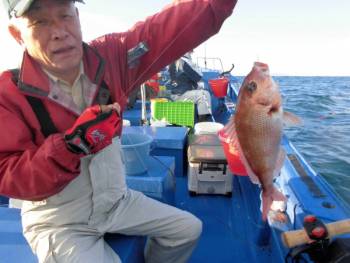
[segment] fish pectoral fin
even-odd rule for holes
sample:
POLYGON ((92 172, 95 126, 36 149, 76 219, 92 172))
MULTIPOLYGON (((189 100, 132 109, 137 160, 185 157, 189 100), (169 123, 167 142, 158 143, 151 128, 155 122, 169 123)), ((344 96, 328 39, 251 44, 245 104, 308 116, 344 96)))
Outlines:
POLYGON ((223 130, 226 136, 226 139, 231 140, 235 139, 236 137, 236 131, 234 119, 235 119, 234 115, 233 114, 230 118, 230 119, 227 124, 223 127, 223 130))
POLYGON ((280 147, 279 153, 277 158, 275 167, 273 175, 274 178, 278 176, 279 176, 279 174, 284 164, 285 159, 286 157, 286 153, 284 149, 280 147))
POLYGON ((302 125, 303 123, 302 119, 297 116, 294 114, 290 112, 284 111, 283 114, 283 124, 288 127, 293 126, 302 125))

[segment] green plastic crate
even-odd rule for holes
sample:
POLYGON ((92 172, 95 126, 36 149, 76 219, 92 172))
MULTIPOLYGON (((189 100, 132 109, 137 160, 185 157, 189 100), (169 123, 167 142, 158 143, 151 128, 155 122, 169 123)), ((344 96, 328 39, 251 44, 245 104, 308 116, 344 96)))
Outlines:
POLYGON ((169 123, 177 125, 185 126, 194 128, 194 111, 195 113, 194 103, 189 101, 166 102, 160 101, 152 101, 151 106, 151 112, 153 120, 164 120, 169 123))

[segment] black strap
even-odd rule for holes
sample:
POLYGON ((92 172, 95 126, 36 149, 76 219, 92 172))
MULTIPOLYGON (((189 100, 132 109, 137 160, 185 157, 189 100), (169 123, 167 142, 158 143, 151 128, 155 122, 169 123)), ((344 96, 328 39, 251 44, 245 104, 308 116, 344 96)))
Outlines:
MULTIPOLYGON (((25 95, 26 98, 37 118, 39 122, 41 127, 41 131, 45 137, 47 137, 52 134, 57 133, 58 131, 51 118, 49 113, 43 103, 41 99, 33 96, 25 95)), ((112 102, 108 85, 103 80, 97 94, 96 103, 104 105, 113 103, 112 102)), ((17 87, 18 84, 20 71, 17 67, 17 69, 11 69, 12 76, 12 80, 17 87)))
POLYGON ((17 68, 15 69, 11 69, 10 71, 12 74, 12 82, 17 86, 19 79, 20 70, 17 68))
POLYGON ((98 90, 98 93, 96 97, 95 102, 96 104, 105 105, 111 104, 112 102, 109 88, 107 84, 103 79, 98 90))
POLYGON ((57 133, 58 131, 53 122, 48 112, 41 99, 34 97, 26 95, 26 98, 30 105, 31 105, 32 109, 36 116, 39 122, 41 127, 41 131, 45 137, 47 137, 52 134, 57 133))
MULTIPOLYGON (((39 122, 41 127, 41 131, 45 137, 47 137, 52 134, 57 133, 58 131, 51 118, 49 113, 43 103, 41 99, 32 96, 26 95, 25 96, 26 98, 37 118, 39 122)), ((10 70, 12 74, 12 80, 15 84, 16 86, 18 85, 19 77, 19 73, 20 73, 19 69, 13 69, 11 70, 10 70)))

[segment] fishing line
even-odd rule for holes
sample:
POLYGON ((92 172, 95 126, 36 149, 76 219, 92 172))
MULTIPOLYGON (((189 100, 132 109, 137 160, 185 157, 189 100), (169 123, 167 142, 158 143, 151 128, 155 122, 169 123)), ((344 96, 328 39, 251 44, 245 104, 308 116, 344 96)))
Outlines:
MULTIPOLYGON (((170 49, 175 42, 175 41, 179 39, 182 34, 196 21, 201 14, 202 13, 198 13, 192 20, 191 23, 187 24, 173 39, 159 54, 155 59, 154 61, 150 63, 150 64, 144 71, 140 73, 139 77, 132 83, 129 88, 134 86, 149 70, 164 54, 165 53, 170 49)), ((204 12, 205 10, 201 11, 204 12)))

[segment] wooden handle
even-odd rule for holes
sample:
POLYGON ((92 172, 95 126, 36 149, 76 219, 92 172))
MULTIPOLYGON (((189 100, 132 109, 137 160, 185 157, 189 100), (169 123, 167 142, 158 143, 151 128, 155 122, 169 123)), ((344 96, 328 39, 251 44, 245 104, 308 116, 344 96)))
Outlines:
MULTIPOLYGON (((312 242, 304 229, 290 231, 282 233, 281 237, 283 242, 286 247, 290 248, 307 243, 308 243, 312 242)), ((328 233, 328 237, 330 238, 334 236, 343 234, 350 233, 350 219, 345 219, 347 220, 343 220, 327 224, 326 225, 326 226, 328 233)))

